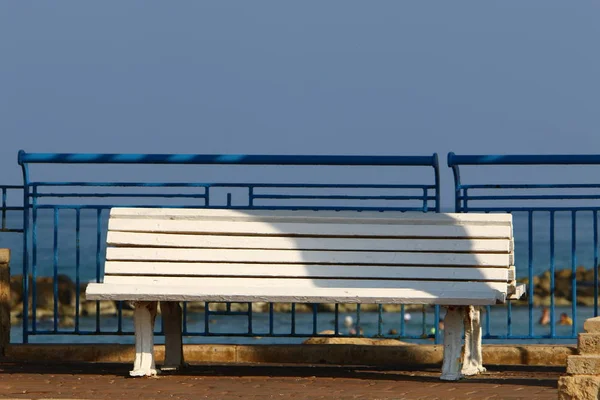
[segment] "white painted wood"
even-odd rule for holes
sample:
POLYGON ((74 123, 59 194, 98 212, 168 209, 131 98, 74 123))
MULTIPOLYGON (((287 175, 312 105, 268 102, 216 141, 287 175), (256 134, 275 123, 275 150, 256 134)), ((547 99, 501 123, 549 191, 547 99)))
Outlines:
POLYGON ((160 370, 167 371, 179 370, 184 364, 182 341, 182 309, 178 302, 160 302, 161 313, 164 324, 165 342, 165 357, 164 364, 160 370))
POLYGON ((128 300, 183 301, 236 302, 270 302, 323 303, 408 304, 471 305, 490 305, 505 301, 506 294, 498 290, 489 287, 487 283, 475 282, 449 282, 441 286, 439 282, 418 282, 418 285, 403 285, 397 288, 362 287, 354 288, 342 285, 312 288, 288 286, 283 287, 213 286, 206 285, 166 286, 164 284, 148 285, 144 282, 126 284, 110 283, 97 284, 92 283, 87 286, 86 295, 89 300, 128 300))
POLYGON ((509 288, 509 293, 507 297, 507 299, 513 300, 517 300, 521 298, 526 292, 526 285, 524 284, 517 284, 509 288))
POLYGON ((431 213, 387 211, 383 212, 373 211, 340 211, 282 210, 238 210, 209 208, 189 209, 167 208, 136 208, 119 207, 111 209, 110 219, 127 218, 141 218, 166 217, 174 219, 198 219, 209 220, 234 219, 250 221, 254 220, 271 221, 294 220, 306 220, 310 218, 328 219, 337 222, 342 219, 348 219, 352 221, 373 220, 392 220, 411 225, 420 223, 424 221, 437 221, 443 223, 451 223, 482 222, 486 224, 512 224, 512 214, 462 213, 431 213))
POLYGON ((222 221, 218 223, 201 220, 196 221, 163 219, 159 220, 133 219, 109 219, 109 230, 133 232, 158 232, 222 234, 237 235, 237 234, 250 235, 254 234, 287 236, 292 235, 327 236, 347 236, 352 237, 361 236, 410 237, 414 238, 418 237, 481 238, 510 238, 512 231, 512 227, 508 225, 435 225, 372 224, 340 224, 316 222, 312 223, 304 222, 290 223, 268 222, 222 221))
POLYGON ((450 290, 474 290, 479 291, 494 290, 506 293, 507 286, 504 282, 445 281, 442 286, 440 281, 412 280, 387 280, 365 279, 311 279, 247 277, 187 277, 183 279, 179 277, 147 276, 120 276, 110 275, 104 277, 104 283, 124 285, 144 285, 174 287, 190 287, 195 288, 199 291, 208 290, 227 290, 227 288, 234 288, 243 292, 248 290, 255 289, 267 296, 271 294, 278 294, 282 291, 301 290, 308 296, 321 290, 335 291, 333 290, 351 291, 362 289, 375 291, 379 290, 384 294, 387 290, 408 289, 420 291, 436 290, 441 287, 450 290))
POLYGON ((506 282, 510 280, 509 274, 510 270, 503 268, 442 267, 428 266, 414 266, 404 267, 371 265, 367 266, 311 265, 281 264, 255 264, 201 263, 139 262, 108 261, 105 265, 105 275, 164 276, 195 276, 216 277, 220 276, 259 277, 316 278, 350 278, 393 279, 422 279, 489 281, 506 282))
POLYGON ((444 320, 444 352, 442 369, 442 373, 440 379, 445 380, 457 380, 461 378, 460 367, 462 336, 464 312, 464 307, 449 307, 444 320))
POLYGON ((479 307, 470 306, 465 308, 464 323, 464 329, 465 341, 461 374, 465 376, 472 376, 486 371, 486 368, 482 364, 482 352, 481 341, 482 337, 480 315, 480 311, 479 307))
POLYGON ((421 251, 496 253, 511 253, 510 241, 503 239, 435 239, 425 238, 421 239, 351 238, 326 238, 267 236, 231 236, 184 234, 168 234, 156 233, 109 231, 107 239, 108 246, 144 246, 167 247, 204 248, 291 249, 326 250, 351 250, 358 251, 362 250, 379 251, 421 251))
POLYGON ((153 330, 156 314, 156 302, 150 302, 144 301, 135 303, 134 317, 135 333, 135 343, 136 353, 133 370, 130 372, 130 376, 136 377, 143 376, 153 376, 157 374, 154 359, 154 345, 153 330))
POLYGON ((240 263, 298 263, 303 264, 316 263, 370 265, 423 265, 482 266, 509 267, 509 256, 505 254, 427 253, 391 252, 314 251, 279 250, 243 249, 203 249, 116 247, 106 249, 106 260, 121 260, 191 262, 240 263))

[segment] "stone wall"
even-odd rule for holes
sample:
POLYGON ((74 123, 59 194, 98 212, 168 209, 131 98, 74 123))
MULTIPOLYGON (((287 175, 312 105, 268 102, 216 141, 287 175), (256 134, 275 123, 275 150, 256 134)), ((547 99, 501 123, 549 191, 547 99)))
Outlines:
POLYGON ((558 384, 559 396, 559 400, 595 400, 600 398, 600 317, 587 319, 584 325, 585 332, 578 335, 578 354, 567 357, 567 375, 560 378, 558 384))

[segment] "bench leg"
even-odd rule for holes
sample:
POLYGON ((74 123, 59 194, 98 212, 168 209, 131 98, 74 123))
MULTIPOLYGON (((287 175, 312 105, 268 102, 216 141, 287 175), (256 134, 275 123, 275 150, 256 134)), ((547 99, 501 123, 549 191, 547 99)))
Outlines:
POLYGON ((469 306, 465 313, 464 323, 465 335, 465 344, 463 362, 461 373, 466 376, 475 375, 486 371, 482 364, 482 356, 481 339, 482 335, 481 331, 480 314, 480 307, 469 306))
POLYGON ((165 359, 164 364, 161 370, 177 370, 184 366, 183 350, 182 343, 182 310, 179 302, 164 302, 160 301, 160 306, 164 323, 165 339, 165 359))
POLYGON ((444 322, 444 347, 442 371, 440 379, 445 380, 457 380, 461 378, 460 367, 460 362, 462 346, 462 337, 464 313, 464 307, 448 307, 444 322))
POLYGON ((134 314, 135 334, 135 343, 136 353, 134 365, 134 369, 130 373, 131 376, 152 376, 157 374, 154 359, 154 344, 153 331, 157 308, 157 302, 136 302, 134 314))

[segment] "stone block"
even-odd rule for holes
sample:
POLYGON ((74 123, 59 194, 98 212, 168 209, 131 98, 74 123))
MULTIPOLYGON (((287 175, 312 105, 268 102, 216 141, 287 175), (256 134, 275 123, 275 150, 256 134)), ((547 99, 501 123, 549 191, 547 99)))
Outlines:
POLYGON ((600 355, 577 355, 568 357, 567 362, 567 373, 574 375, 600 375, 600 355))
POLYGON ((580 333, 578 336, 578 350, 579 354, 600 354, 600 333, 580 333))
POLYGON ((598 317, 590 318, 585 321, 584 324, 584 330, 589 333, 600 333, 600 316, 598 317))
POLYGON ((600 398, 600 376, 588 375, 578 375, 574 376, 564 376, 559 379, 558 386, 558 400, 596 400, 600 398))

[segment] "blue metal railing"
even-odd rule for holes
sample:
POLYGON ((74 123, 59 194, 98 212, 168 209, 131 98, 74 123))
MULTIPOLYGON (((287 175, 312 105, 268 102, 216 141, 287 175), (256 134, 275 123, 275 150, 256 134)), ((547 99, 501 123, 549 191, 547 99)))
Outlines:
MULTIPOLYGON (((106 327, 101 316, 101 302, 95 302, 95 321, 81 318, 81 285, 87 281, 100 281, 102 276, 107 212, 113 206, 178 207, 223 207, 245 209, 312 209, 317 210, 440 211, 440 181, 437 155, 427 156, 354 156, 254 155, 64 154, 28 153, 20 151, 17 159, 22 168, 24 188, 23 197, 23 276, 31 275, 31 285, 28 279, 23 279, 23 343, 32 335, 128 335, 134 332, 124 324, 124 304, 118 303, 116 323, 106 327), (378 168, 401 167, 427 167, 430 183, 398 184, 396 176, 391 175, 392 182, 356 184, 303 181, 299 183, 240 182, 242 173, 236 173, 237 182, 208 182, 198 179, 188 182, 89 181, 53 180, 32 181, 30 167, 34 164, 45 164, 44 171, 55 164, 79 164, 92 165, 129 164, 138 166, 169 165, 239 165, 267 167, 272 166, 374 167, 378 168), (72 327, 61 327, 60 285, 66 278, 74 277, 75 303, 72 327), (51 275, 52 310, 49 324, 41 319, 38 304, 44 293, 40 279, 44 275, 51 275)), ((184 304, 184 334, 190 336, 244 336, 303 337, 318 334, 318 307, 312 306, 312 330, 301 330, 297 325, 296 305, 291 305, 291 327, 285 332, 276 332, 274 307, 270 304, 267 316, 267 331, 257 330, 251 304, 243 311, 233 311, 230 303, 222 311, 212 311, 210 303, 205 303, 202 329, 190 328, 188 307, 184 304), (247 330, 239 333, 210 331, 211 319, 220 315, 247 316, 247 330)), ((407 335, 401 307, 400 335, 413 337, 439 337, 438 331, 433 335, 424 328, 418 335, 407 335)), ((335 306, 335 335, 343 335, 339 328, 339 306, 335 306)), ((382 335, 382 308, 379 307, 377 334, 382 335)), ((328 177, 320 167, 318 179, 330 181, 337 179, 328 177)), ((435 322, 439 317, 439 307, 434 310, 435 322)), ((361 319, 359 306, 356 314, 357 324, 361 319)))
MULTIPOLYGON (((22 198, 22 194, 17 192, 22 192, 24 186, 16 185, 0 185, 0 232, 23 232, 22 225, 14 225, 9 222, 9 215, 21 213, 23 212, 23 207, 20 198, 22 198), (16 197, 18 194, 19 198, 18 205, 9 205, 9 195, 13 193, 16 195, 10 197, 18 198, 16 197)), ((13 200, 12 204, 16 204, 13 200)))
MULTIPOLYGON (((511 183, 490 183, 487 173, 485 184, 466 184, 462 182, 461 169, 467 167, 476 167, 478 173, 483 174, 486 167, 537 166, 600 166, 600 155, 458 155, 448 153, 448 166, 452 168, 454 179, 454 200, 456 212, 507 212, 515 215, 515 223, 521 222, 521 227, 515 225, 516 273, 527 280, 527 324, 519 324, 522 332, 516 335, 513 331, 513 310, 510 303, 507 307, 507 330, 505 334, 490 331, 491 308, 487 309, 484 337, 492 339, 573 339, 577 337, 579 318, 598 316, 598 211, 600 207, 600 183, 570 183, 590 174, 565 174, 566 182, 552 183, 513 183, 525 178, 514 171, 508 179, 511 183), (556 311, 559 301, 570 310, 572 325, 565 319, 566 328, 557 325, 556 311), (549 305, 549 327, 535 322, 534 310, 542 307, 536 302, 549 305), (577 293, 584 286, 593 286, 593 305, 589 307, 577 306, 585 300, 577 293), (587 273, 584 267, 578 267, 579 259, 591 264, 591 268, 587 273), (535 298, 539 293, 547 290, 549 294, 544 298, 535 298), (589 272, 593 273, 593 279, 582 278, 589 272), (558 297, 558 282, 563 287, 558 297), (559 263, 568 266, 559 271, 559 263)), ((561 178, 553 177, 552 182, 561 178)))

